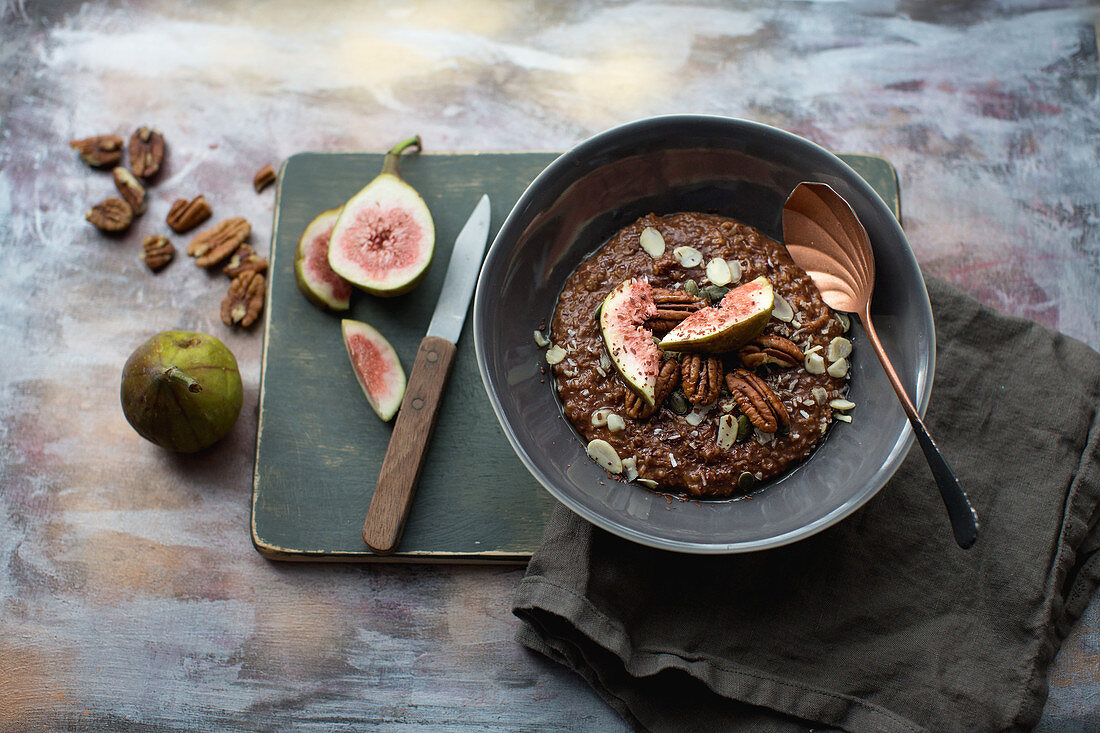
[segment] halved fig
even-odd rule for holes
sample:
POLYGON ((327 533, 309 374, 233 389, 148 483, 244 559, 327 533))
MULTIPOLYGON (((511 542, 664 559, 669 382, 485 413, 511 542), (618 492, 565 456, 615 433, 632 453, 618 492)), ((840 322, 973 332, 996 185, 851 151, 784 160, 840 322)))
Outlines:
POLYGON ((433 219, 424 200, 411 186, 401 179, 398 170, 398 160, 403 151, 412 147, 419 151, 421 147, 419 135, 397 144, 385 156, 382 172, 344 205, 332 232, 329 249, 329 263, 336 273, 357 287, 375 295, 387 297, 404 294, 416 286, 425 274, 434 254, 435 232, 433 219))
POLYGON ((738 349, 761 333, 771 316, 773 304, 773 289, 769 280, 761 276, 728 292, 716 307, 697 310, 682 321, 661 340, 659 348, 664 351, 721 353, 738 349))
POLYGON ((390 343, 375 329, 368 324, 344 318, 341 325, 345 345, 357 379, 371 407, 384 422, 390 420, 400 407, 406 387, 406 377, 397 354, 390 343))
POLYGON ((657 377, 660 369, 660 353, 653 341, 652 330, 645 326, 646 321, 657 314, 651 285, 646 280, 627 280, 615 288, 604 300, 600 310, 600 331, 613 365, 630 388, 643 398, 648 406, 652 407, 655 403, 655 390, 657 377))
POLYGON ((314 218, 306 228, 299 241, 295 258, 295 276, 298 287, 310 301, 319 307, 335 311, 347 310, 350 306, 351 284, 332 270, 328 260, 330 237, 340 212, 339 208, 326 211, 314 218))

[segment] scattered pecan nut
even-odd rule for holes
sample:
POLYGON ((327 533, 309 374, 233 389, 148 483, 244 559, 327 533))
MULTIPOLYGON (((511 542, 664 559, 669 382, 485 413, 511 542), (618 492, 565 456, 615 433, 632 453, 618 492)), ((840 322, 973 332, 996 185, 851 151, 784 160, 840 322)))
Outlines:
POLYGON ((70 147, 77 151, 82 159, 89 165, 95 167, 102 167, 116 164, 121 158, 123 141, 120 137, 113 135, 101 135, 78 140, 73 140, 69 142, 70 147))
POLYGON ((267 259, 263 258, 256 254, 250 245, 242 244, 231 256, 222 271, 231 278, 235 278, 247 270, 260 273, 266 272, 269 264, 267 259))
POLYGON ((688 401, 696 405, 706 405, 718 399, 721 389, 723 372, 720 358, 698 354, 686 355, 681 364, 681 384, 688 401))
POLYGON ((784 368, 793 368, 803 363, 804 355, 800 348, 793 342, 783 337, 776 335, 761 335, 745 346, 739 352, 739 356, 743 364, 751 369, 767 364, 771 364, 784 368))
POLYGON ((120 232, 129 227, 133 219, 133 212, 127 202, 117 197, 109 197, 85 212, 85 218, 102 231, 111 232, 120 232))
POLYGON ((115 184, 121 196, 130 206, 135 215, 142 215, 146 209, 146 189, 129 170, 121 166, 116 166, 112 171, 115 184))
POLYGON ((245 327, 251 326, 259 317, 263 309, 264 301, 265 279, 262 274, 250 271, 246 271, 232 281, 227 294, 221 303, 221 317, 224 323, 229 326, 238 325, 245 327))
POLYGON ((232 254, 247 238, 250 233, 250 226, 247 220, 241 217, 234 217, 220 222, 212 228, 204 231, 194 237, 187 247, 187 254, 196 258, 196 265, 203 267, 211 267, 220 263, 232 254))
POLYGON ((764 380, 746 369, 737 369, 726 376, 726 383, 740 409, 748 418, 754 427, 765 433, 774 433, 782 426, 789 425, 790 419, 786 408, 764 380))
POLYGON ((130 163, 134 174, 139 177, 147 180, 153 177, 160 169, 164 157, 165 145, 163 136, 159 130, 141 126, 132 135, 129 142, 130 163))
POLYGON ((259 193, 270 184, 275 182, 277 176, 271 165, 266 165, 254 175, 253 184, 256 192, 259 193))
POLYGON ((143 238, 143 250, 140 256, 142 260, 151 271, 156 272, 168 265, 174 257, 175 249, 169 240, 163 235, 149 235, 143 238))
POLYGON ((670 358, 663 361, 656 381, 655 392, 655 401, 653 406, 648 405, 642 397, 632 390, 628 388, 625 395, 624 410, 629 417, 643 419, 652 416, 680 384, 680 366, 675 359, 670 358))
POLYGON ((211 209, 202 194, 190 201, 186 199, 178 199, 172 204, 165 221, 172 230, 178 233, 184 233, 199 225, 211 216, 211 209))
POLYGON ((648 320, 647 325, 656 332, 666 332, 671 330, 689 315, 707 305, 705 300, 686 291, 655 288, 653 292, 654 303, 657 309, 657 314, 648 320))

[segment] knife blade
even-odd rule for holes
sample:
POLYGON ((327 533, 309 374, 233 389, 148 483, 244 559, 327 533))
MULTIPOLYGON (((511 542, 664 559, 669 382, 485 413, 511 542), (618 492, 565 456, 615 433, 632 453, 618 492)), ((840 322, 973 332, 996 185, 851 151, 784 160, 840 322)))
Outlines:
POLYGON ((425 336, 419 346, 364 523, 362 537, 367 546, 377 554, 391 554, 397 547, 406 522, 439 409, 443 392, 449 377, 458 341, 477 279, 488 238, 491 209, 488 195, 483 195, 456 239, 438 302, 425 336))

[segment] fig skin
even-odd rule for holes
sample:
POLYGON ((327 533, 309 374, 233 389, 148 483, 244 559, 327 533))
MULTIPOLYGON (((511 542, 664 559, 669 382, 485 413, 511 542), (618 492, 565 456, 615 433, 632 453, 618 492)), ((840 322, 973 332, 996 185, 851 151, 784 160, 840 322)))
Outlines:
POLYGON ((123 411, 128 422, 142 437, 168 450, 187 453, 197 452, 217 442, 231 430, 237 420, 243 401, 243 389, 237 362, 231 351, 216 337, 206 334, 178 330, 159 333, 138 347, 128 359, 123 369, 120 394, 123 411))

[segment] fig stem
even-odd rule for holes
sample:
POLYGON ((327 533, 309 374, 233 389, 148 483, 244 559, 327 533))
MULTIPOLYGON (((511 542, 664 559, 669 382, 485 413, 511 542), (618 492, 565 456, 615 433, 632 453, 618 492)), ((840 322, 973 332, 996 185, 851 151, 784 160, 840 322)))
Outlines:
POLYGON ((399 143, 386 153, 383 164, 382 174, 390 174, 400 178, 398 167, 398 159, 405 150, 413 146, 418 153, 422 149, 419 135, 416 135, 399 143))
POLYGON ((164 373, 165 377, 171 380, 182 384, 186 386, 189 392, 194 393, 198 393, 202 391, 202 386, 194 379, 177 367, 173 366, 167 369, 164 373))

